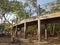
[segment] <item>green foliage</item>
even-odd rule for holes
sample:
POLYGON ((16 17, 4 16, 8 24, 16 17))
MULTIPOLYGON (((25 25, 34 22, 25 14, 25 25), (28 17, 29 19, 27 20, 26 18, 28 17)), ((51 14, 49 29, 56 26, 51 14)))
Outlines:
POLYGON ((5 28, 4 24, 0 24, 0 32, 4 31, 4 27, 5 28))
POLYGON ((34 13, 36 13, 36 9, 37 9, 37 0, 25 0, 24 7, 25 7, 26 12, 28 12, 30 18, 34 13), (32 8, 34 8, 32 9, 32 8), (33 10, 34 9, 34 10, 33 10), (29 12, 28 11, 29 11, 29 12))
POLYGON ((16 14, 17 17, 19 17, 19 19, 24 18, 24 12, 23 3, 21 2, 15 1, 11 1, 11 8, 13 13, 16 14))
POLYGON ((56 29, 57 31, 60 30, 60 23, 56 23, 55 27, 55 31, 56 29))
POLYGON ((60 9, 57 7, 52 7, 51 10, 53 12, 60 11, 60 9))
POLYGON ((57 6, 53 6, 51 9, 51 13, 52 12, 60 11, 60 0, 56 0, 56 1, 55 5, 57 6))
POLYGON ((32 5, 33 7, 37 7, 37 0, 26 0, 25 3, 26 6, 32 5))
POLYGON ((0 10, 4 11, 5 13, 10 11, 11 10, 9 0, 0 0, 0 10))
POLYGON ((60 4, 60 0, 56 0, 56 4, 60 4))
POLYGON ((40 15, 43 14, 44 14, 45 10, 45 9, 40 8, 39 11, 40 15))
POLYGON ((28 32, 32 32, 36 31, 37 27, 37 25, 31 25, 33 26, 28 26, 28 32))
POLYGON ((12 10, 14 14, 16 14, 17 17, 21 20, 25 19, 24 18, 24 12, 25 14, 27 19, 28 18, 29 18, 27 11, 26 14, 24 11, 24 9, 23 2, 21 2, 15 1, 14 3, 14 1, 10 3, 13 3, 11 4, 12 6, 12 10))
POLYGON ((52 24, 53 23, 47 25, 47 29, 48 31, 53 30, 53 26, 55 27, 54 30, 56 31, 60 30, 60 23, 54 23, 52 24), (55 24, 56 25, 54 25, 54 24, 55 24))

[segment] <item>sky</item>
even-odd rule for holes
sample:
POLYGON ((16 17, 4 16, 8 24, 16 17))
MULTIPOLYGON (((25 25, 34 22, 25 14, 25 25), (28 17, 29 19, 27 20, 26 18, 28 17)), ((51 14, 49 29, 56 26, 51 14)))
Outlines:
MULTIPOLYGON (((37 0, 37 3, 41 5, 46 3, 54 1, 55 0, 37 0)), ((23 0, 17 0, 20 1, 25 1, 23 0)))
POLYGON ((54 1, 55 0, 37 0, 37 3, 41 5, 46 3, 54 1))
MULTIPOLYGON (((54 1, 55 0, 37 0, 37 3, 41 5, 46 3, 54 1)), ((17 0, 20 1, 25 1, 23 0, 17 0)))

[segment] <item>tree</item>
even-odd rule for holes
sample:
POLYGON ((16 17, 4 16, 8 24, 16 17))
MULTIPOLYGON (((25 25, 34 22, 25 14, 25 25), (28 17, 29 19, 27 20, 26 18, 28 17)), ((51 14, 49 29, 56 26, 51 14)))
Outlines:
POLYGON ((24 18, 24 14, 23 3, 18 1, 11 1, 12 9, 13 13, 16 14, 16 15, 19 19, 24 18))
POLYGON ((60 9, 59 8, 55 6, 56 7, 52 7, 51 10, 51 12, 55 12, 60 11, 60 9))
MULTIPOLYGON (((24 10, 22 2, 17 1, 13 1, 5 0, 7 1, 4 0, 0 1, 0 8, 1 12, 0 10, 2 17, 4 17, 5 21, 6 21, 10 24, 11 24, 6 18, 8 17, 5 17, 5 14, 11 12, 15 14, 19 19, 23 19, 24 17, 24 10)), ((7 16, 8 16, 8 15, 7 14, 7 16)))
POLYGON ((56 1, 55 6, 54 5, 51 9, 51 13, 52 12, 60 11, 60 0, 54 0, 56 1))
POLYGON ((4 16, 5 21, 7 21, 10 25, 11 23, 6 19, 5 14, 11 11, 10 6, 9 0, 1 0, 3 1, 0 0, 0 13, 3 18, 4 16))
POLYGON ((27 12, 28 12, 30 18, 35 12, 36 14, 37 6, 37 0, 25 0, 24 6, 26 11, 27 12))
POLYGON ((56 0, 56 4, 60 4, 60 0, 56 0))

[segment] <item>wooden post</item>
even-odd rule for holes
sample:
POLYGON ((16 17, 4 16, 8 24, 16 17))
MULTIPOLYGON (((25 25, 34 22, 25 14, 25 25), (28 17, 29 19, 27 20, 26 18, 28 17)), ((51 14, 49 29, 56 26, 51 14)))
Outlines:
POLYGON ((15 33, 15 37, 17 37, 17 29, 18 29, 16 24, 15 33))
POLYGON ((45 38, 47 41, 47 29, 45 29, 45 38))
POLYGON ((41 35, 40 30, 41 32, 40 27, 40 20, 38 18, 38 40, 41 41, 41 36, 40 38, 41 35))
POLYGON ((26 38, 26 33, 27 29, 26 22, 24 24, 24 38, 26 38))
MULTIPOLYGON (((18 25, 16 25, 15 34, 16 38, 17 37, 17 33, 18 25)), ((16 24, 18 24, 18 18, 16 18, 16 24)))
POLYGON ((47 40, 47 24, 45 24, 45 40, 47 40))
POLYGON ((53 25, 53 36, 55 32, 55 22, 53 25))

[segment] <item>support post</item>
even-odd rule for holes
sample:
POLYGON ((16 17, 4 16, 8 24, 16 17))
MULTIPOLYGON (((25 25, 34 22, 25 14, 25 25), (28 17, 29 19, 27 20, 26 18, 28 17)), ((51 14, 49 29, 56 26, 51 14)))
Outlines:
POLYGON ((26 22, 24 24, 24 37, 25 39, 27 35, 26 34, 27 29, 26 22))
POLYGON ((40 25, 40 20, 38 18, 38 40, 41 41, 41 34, 40 31, 41 33, 40 27, 41 23, 40 25))
POLYGON ((47 24, 45 24, 45 40, 47 40, 47 24))
MULTIPOLYGON (((16 25, 15 34, 16 38, 17 37, 17 33, 18 25, 16 25)), ((18 16, 16 19, 16 24, 18 24, 18 16)))
POLYGON ((17 38, 17 26, 16 24, 15 35, 17 38))
POLYGON ((53 36, 55 32, 55 22, 53 25, 53 36))

